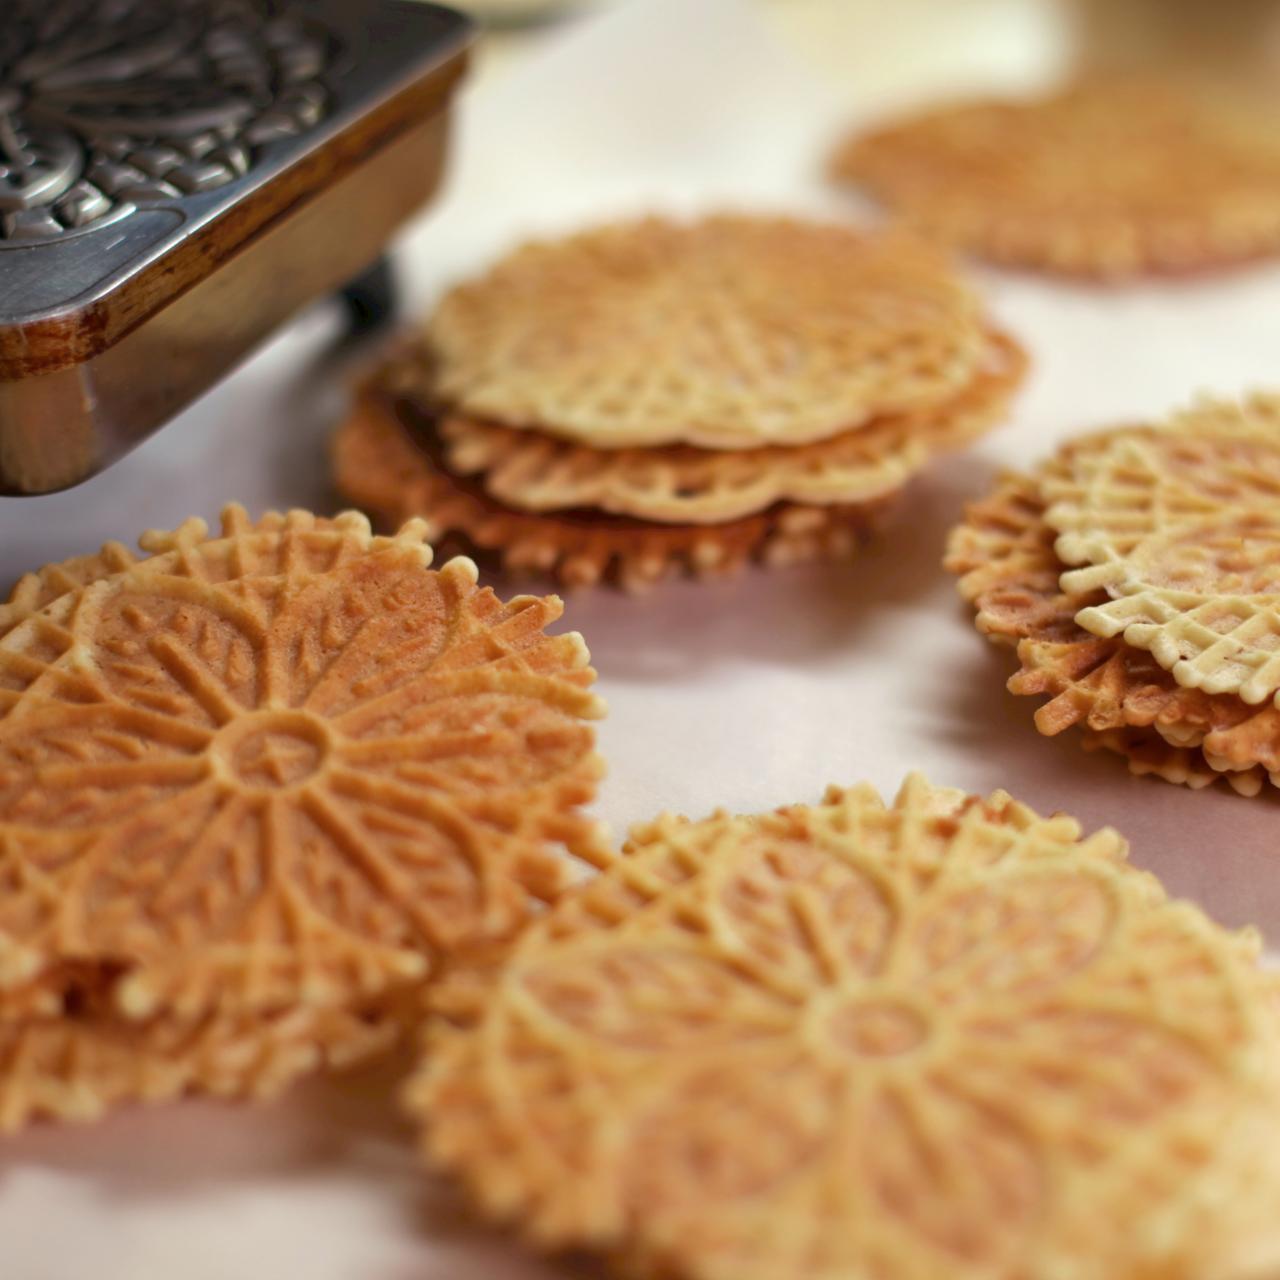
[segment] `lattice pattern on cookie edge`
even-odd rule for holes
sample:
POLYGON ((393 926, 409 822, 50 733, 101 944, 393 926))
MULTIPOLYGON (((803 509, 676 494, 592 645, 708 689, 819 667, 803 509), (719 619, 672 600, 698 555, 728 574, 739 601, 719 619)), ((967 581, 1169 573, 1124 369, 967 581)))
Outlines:
MULTIPOLYGON (((730 451, 677 446, 604 450, 446 412, 438 426, 443 463, 456 475, 476 476, 488 495, 517 511, 587 509, 669 523, 719 523, 763 511, 777 503, 840 504, 867 503, 899 489, 936 454, 967 445, 999 419, 1026 367, 1026 356, 1012 339, 993 331, 982 370, 960 394, 933 409, 882 417, 820 442, 730 451)), ((398 388, 401 376, 429 405, 432 388, 409 370, 392 378, 398 388)))
POLYGON ((859 505, 817 507, 783 503, 766 512, 713 525, 666 525, 590 512, 536 514, 512 510, 490 498, 476 481, 449 474, 431 447, 431 441, 410 425, 412 406, 395 404, 379 391, 363 390, 335 436, 333 451, 335 482, 346 499, 373 514, 389 528, 412 516, 424 518, 434 541, 491 558, 505 571, 547 573, 568 588, 588 587, 610 580, 630 592, 642 592, 673 573, 704 577, 732 575, 751 562, 780 566, 821 558, 841 559, 853 556, 890 511, 897 494, 859 505))
POLYGON ((1280 688, 1280 407, 1280 398, 1257 396, 1243 404, 1209 403, 1174 420, 1167 429, 1142 428, 1112 432, 1072 449, 1064 475, 1046 474, 1047 522, 1060 533, 1056 550, 1065 564, 1090 566, 1064 575, 1064 589, 1080 596, 1102 587, 1113 598, 1080 611, 1079 622, 1099 636, 1122 634, 1129 644, 1147 650, 1183 684, 1213 693, 1236 692, 1248 703, 1263 702, 1280 688))
POLYGON ((1021 669, 1008 681, 1012 693, 1050 697, 1035 715, 1036 728, 1050 736, 1078 724, 1096 745, 1106 746, 1125 756, 1136 773, 1152 773, 1175 783, 1194 786, 1224 773, 1234 789, 1251 796, 1261 788, 1267 771, 1280 777, 1280 713, 1274 705, 1252 708, 1233 695, 1211 695, 1181 686, 1146 652, 1128 647, 1120 637, 1101 638, 1084 631, 1076 621, 1077 612, 1101 596, 1073 596, 1061 590, 1058 580, 1063 567, 1054 550, 1054 531, 1043 521, 1042 476, 1004 475, 990 497, 971 505, 949 540, 946 567, 960 576, 960 591, 974 607, 977 629, 994 642, 1016 647, 1021 669))
POLYGON ((387 1051, 404 1031, 399 1020, 386 1012, 321 1009, 232 1018, 214 1014, 188 1023, 161 1018, 137 1025, 113 1016, 46 1018, 0 1024, 0 1134, 15 1131, 38 1119, 91 1124, 122 1103, 164 1103, 194 1091, 226 1098, 263 1100, 275 1097, 298 1078, 323 1068, 342 1069, 387 1051))

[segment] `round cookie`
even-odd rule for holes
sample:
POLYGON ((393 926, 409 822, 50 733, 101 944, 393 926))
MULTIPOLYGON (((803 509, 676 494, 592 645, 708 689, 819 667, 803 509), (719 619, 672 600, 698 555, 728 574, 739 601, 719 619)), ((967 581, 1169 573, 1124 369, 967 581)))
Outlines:
POLYGON ((1129 645, 1146 650, 1183 685, 1210 693, 1233 693, 1252 705, 1272 699, 1280 688, 1280 397, 1256 396, 1243 403, 1207 402, 1161 426, 1116 430, 1076 444, 1044 479, 1045 520, 1059 535, 1054 548, 1064 564, 1085 566, 1063 576, 1063 590, 1082 595, 1102 588, 1110 598, 1079 611, 1080 626, 1099 636, 1122 635, 1129 645))
POLYGON ((0 986, 14 990, 67 963, 102 972, 117 1012, 138 1021, 162 1014, 184 1023, 214 1012, 234 1016, 309 1008, 355 1008, 426 975, 447 950, 513 930, 536 899, 553 895, 571 878, 573 857, 597 862, 605 858, 597 825, 581 813, 602 771, 589 722, 603 711, 580 636, 544 634, 562 608, 555 598, 519 597, 506 604, 476 586, 474 565, 459 559, 433 571, 420 523, 381 539, 354 513, 326 522, 297 512, 254 524, 232 507, 217 538, 192 527, 143 539, 151 559, 65 594, 0 639, 0 986))
MULTIPOLYGON (((83 1123, 100 1119, 111 1107, 128 1102, 161 1102, 195 1091, 236 1099, 273 1097, 299 1077, 322 1068, 341 1068, 387 1050, 402 1034, 407 1021, 400 997, 361 1009, 299 1009, 231 1018, 215 1014, 188 1022, 160 1015, 141 1023, 131 1022, 109 1008, 110 978, 90 966, 55 969, 27 986, 0 992, 0 1132, 12 1132, 38 1119, 83 1123)), ((0 637, 63 595, 133 567, 140 558, 117 541, 95 553, 52 564, 22 578, 0 610, 0 637)), ((350 522, 341 517, 332 521, 298 513, 267 513, 251 526, 239 508, 226 510, 223 534, 270 533, 297 537, 305 530, 330 531, 350 522)), ((208 540, 208 526, 194 517, 173 533, 152 532, 141 539, 154 555, 208 540)))
POLYGON ((1086 80, 1041 98, 975 100, 933 110, 848 138, 832 159, 833 177, 863 185, 909 223, 992 260, 1074 275, 1111 277, 1200 270, 1270 254, 1280 249, 1280 140, 1275 101, 1228 86, 1147 75, 1114 75, 1086 80))
POLYGON ((440 992, 423 1066, 406 1093, 432 1161, 462 1175, 487 1213, 514 1222, 540 1246, 602 1251, 634 1274, 691 1280, 859 1280, 866 1276, 1107 1280, 1235 1274, 1238 1262, 1277 1261, 1277 1015, 1274 984, 1258 967, 1259 938, 1226 932, 1126 862, 1124 841, 1109 829, 1085 839, 1070 817, 1041 818, 1000 792, 983 801, 911 779, 890 807, 866 787, 830 791, 821 805, 694 822, 667 816, 635 831, 622 859, 591 885, 557 904, 507 951, 461 968, 440 992))
POLYGON ((627 591, 642 592, 669 575, 683 572, 698 577, 729 575, 751 562, 781 565, 822 558, 842 558, 854 555, 891 508, 896 493, 854 506, 811 506, 783 503, 758 514, 710 525, 667 525, 590 511, 537 514, 513 510, 491 498, 477 481, 450 474, 434 451, 428 431, 413 429, 411 408, 372 386, 361 392, 332 442, 335 484, 346 500, 374 515, 382 526, 393 527, 410 518, 422 519, 436 544, 491 557, 507 572, 546 572, 570 589, 612 580, 627 591))
POLYGON ((778 218, 719 216, 688 223, 656 218, 604 227, 518 249, 477 280, 461 284, 445 297, 426 326, 426 344, 433 354, 438 401, 461 415, 552 435, 597 449, 685 444, 707 449, 747 449, 770 445, 803 445, 851 430, 879 416, 929 409, 958 395, 978 372, 986 343, 980 308, 939 250, 900 233, 872 233, 778 218))
POLYGON ((1280 712, 1272 705, 1252 708, 1233 695, 1213 695, 1181 686, 1147 652, 1128 646, 1121 637, 1102 638, 1085 631, 1076 620, 1080 611, 1106 598, 1100 591, 1081 596, 1063 590, 1058 581, 1064 568, 1054 549, 1056 533, 1045 521, 1044 475, 1058 466, 1052 462, 1034 476, 1005 475, 988 498, 971 505, 949 541, 946 568, 960 576, 960 593, 975 607, 977 629, 993 641, 1016 648, 1020 668, 1007 685, 1013 693, 1050 699, 1034 715, 1037 729, 1051 736, 1076 725, 1082 729, 1091 743, 1124 753, 1137 773, 1153 773, 1175 783, 1197 786, 1221 777, 1243 794, 1256 795, 1269 775, 1280 778, 1280 712))

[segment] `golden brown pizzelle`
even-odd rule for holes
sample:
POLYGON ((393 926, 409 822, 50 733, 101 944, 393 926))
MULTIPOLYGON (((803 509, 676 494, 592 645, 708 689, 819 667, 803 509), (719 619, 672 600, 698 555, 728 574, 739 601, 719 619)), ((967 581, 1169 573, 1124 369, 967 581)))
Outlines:
POLYGON ((120 1104, 168 1102, 193 1092, 241 1100, 272 1099, 300 1077, 323 1068, 339 1069, 388 1050, 403 1033, 403 1020, 376 1008, 362 1014, 339 1007, 237 1017, 209 1015, 188 1022, 160 1016, 138 1024, 108 1012, 6 1021, 0 1017, 0 1133, 13 1132, 39 1119, 81 1124, 95 1121, 120 1104))
POLYGON ((581 637, 543 633, 561 612, 557 600, 520 597, 507 604, 476 586, 474 566, 460 559, 432 571, 421 525, 378 539, 359 516, 320 529, 303 514, 278 531, 254 532, 235 510, 222 537, 181 547, 62 597, 0 640, 0 820, 6 844, 6 893, 0 901, 0 983, 11 986, 63 961, 128 963, 117 989, 122 1011, 141 1017, 162 1006, 178 1014, 345 1002, 426 973, 439 951, 519 922, 530 894, 549 895, 567 871, 559 846, 590 859, 599 845, 595 825, 579 813, 601 771, 589 722, 602 711, 581 637))
MULTIPOLYGON (((34 1120, 86 1121, 96 1119, 117 1102, 163 1100, 194 1089, 231 1096, 262 1096, 280 1090, 296 1076, 321 1065, 342 1065, 385 1048, 400 1034, 400 1023, 381 1011, 358 1014, 336 1009, 261 1020, 207 1017, 193 1024, 174 1024, 161 1016, 137 1029, 102 1005, 108 981, 91 966, 72 973, 64 967, 16 990, 0 991, 0 1131, 13 1131, 34 1120)), ((108 542, 97 552, 49 564, 20 578, 0 608, 0 637, 62 595, 132 567, 141 557, 119 542, 108 542)), ((206 523, 194 517, 173 533, 153 533, 143 538, 159 550, 208 536, 206 523)), ((286 517, 268 512, 254 528, 278 528, 286 517)))
POLYGON ((1035 714, 1037 729, 1051 735, 1078 725, 1099 744, 1123 751, 1144 772, 1155 772, 1171 781, 1196 785, 1217 772, 1246 794, 1256 794, 1268 774, 1280 774, 1280 715, 1273 706, 1252 708, 1233 695, 1213 695, 1180 686, 1147 652, 1127 646, 1121 637, 1101 638, 1086 632, 1075 619, 1080 610, 1099 601, 1101 593, 1079 596, 1063 591, 1058 581, 1065 568, 1054 551, 1055 532, 1045 521, 1042 476, 1004 475, 990 497, 972 505, 948 543, 947 568, 960 576, 960 591, 975 608, 977 628, 990 639, 1016 648, 1021 667, 1008 684, 1014 693, 1050 698, 1035 714))
POLYGON ((598 825, 583 813, 602 770, 589 722, 603 711, 580 636, 545 634, 562 609, 556 598, 518 597, 506 604, 476 586, 474 565, 457 559, 434 571, 420 523, 377 538, 362 515, 269 514, 255 523, 233 506, 214 535, 199 520, 142 538, 144 559, 117 554, 42 571, 14 599, 25 615, 0 638, 0 1119, 9 1128, 41 1115, 87 1119, 126 1097, 153 1099, 190 1089, 256 1097, 321 1064, 342 1064, 386 1046, 400 1031, 400 1005, 451 948, 506 933, 574 876, 574 866, 607 858, 598 825))
POLYGON ((733 573, 752 561, 779 564, 853 555, 891 508, 895 494, 853 507, 779 504, 767 512, 714 525, 665 525, 588 511, 536 515, 509 509, 488 496, 477 482, 451 475, 431 449, 429 423, 411 426, 413 408, 368 385, 359 394, 333 441, 333 477, 344 499, 371 513, 387 528, 414 517, 424 520, 431 536, 439 545, 491 557, 506 571, 548 573, 567 587, 584 587, 607 581, 638 592, 673 574, 686 573, 701 577, 733 573))
POLYGON ((1204 401, 1156 426, 1118 430, 1078 443, 1044 479, 1045 521, 1057 532, 1056 555, 1073 569, 1063 577, 1063 588, 1078 594, 1103 589, 1109 597, 1081 610, 1076 618, 1084 629, 1101 636, 1122 635, 1128 645, 1150 651, 1181 685, 1215 693, 1234 693, 1251 705, 1276 699, 1280 690, 1280 396, 1258 394, 1239 401, 1204 401))
POLYGON ((1200 1280, 1278 1261, 1277 1018, 1274 984, 1260 969, 1258 936, 1226 932, 1126 862, 1124 840, 1108 829, 1086 838, 1070 817, 1042 818, 1001 792, 981 800, 910 779, 891 806, 866 787, 830 790, 820 805, 693 822, 667 815, 635 830, 620 862, 537 921, 512 947, 463 966, 440 991, 423 1063, 405 1096, 432 1162, 460 1174, 484 1210, 547 1248, 585 1248, 612 1256, 626 1273, 692 1280, 848 1280, 863 1276, 1112 1280, 1200 1280))
POLYGON ((13 586, 7 599, 0 604, 0 637, 6 634, 27 617, 36 612, 58 597, 86 583, 130 567, 138 557, 120 542, 112 542, 104 545, 99 552, 46 565, 37 571, 23 575, 13 586))
POLYGON ((1251 259, 1280 250, 1280 131, 1275 124, 1275 100, 1237 86, 1151 74, 1115 74, 1088 79, 1039 97, 978 99, 925 111, 849 137, 831 159, 833 177, 863 185, 911 225, 996 261, 1074 275, 1112 277, 1202 270, 1251 259))
POLYGON ((425 337, 435 359, 439 399, 463 415, 562 437, 597 449, 685 444, 710 449, 739 449, 822 440, 887 414, 927 409, 959 395, 978 372, 986 340, 980 305, 939 250, 902 232, 870 232, 785 218, 721 215, 686 221, 656 217, 593 228, 563 239, 529 243, 447 294, 426 324, 425 337))

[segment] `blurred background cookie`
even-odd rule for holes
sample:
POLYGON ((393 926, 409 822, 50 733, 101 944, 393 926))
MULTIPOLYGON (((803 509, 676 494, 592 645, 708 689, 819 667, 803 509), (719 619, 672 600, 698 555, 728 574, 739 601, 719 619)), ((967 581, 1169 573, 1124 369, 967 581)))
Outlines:
POLYGON ((835 179, 864 186, 895 213, 923 231, 994 261, 1074 275, 1112 277, 1206 270, 1280 251, 1280 94, 1226 82, 1148 72, 1114 72, 1074 84, 1043 97, 974 99, 926 111, 849 137, 830 160, 835 179))

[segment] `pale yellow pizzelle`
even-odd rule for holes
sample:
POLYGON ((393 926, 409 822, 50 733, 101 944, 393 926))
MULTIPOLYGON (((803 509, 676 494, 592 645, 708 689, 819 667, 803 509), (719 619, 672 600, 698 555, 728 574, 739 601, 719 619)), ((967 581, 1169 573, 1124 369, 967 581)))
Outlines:
POLYGON ((602 713, 581 636, 545 634, 562 610, 558 600, 523 596, 506 603, 477 586, 474 565, 457 559, 434 571, 420 523, 382 539, 354 512, 326 521, 298 511, 252 523, 240 508, 229 508, 215 537, 196 524, 142 539, 150 559, 61 596, 0 638, 0 989, 19 990, 70 968, 123 1018, 189 1023, 208 1014, 273 1016, 294 1009, 359 1010, 426 976, 450 948, 507 932, 572 877, 573 860, 603 858, 598 825, 581 812, 602 773, 590 721, 602 713))
POLYGON ((911 225, 994 260, 1068 274, 1106 277, 1198 271, 1280 251, 1280 141, 1275 98, 1228 85, 1152 75, 1117 74, 1089 79, 1039 97, 979 99, 936 108, 855 134, 841 145, 830 164, 834 178, 863 185, 911 225))
POLYGON ((1122 635, 1128 644, 1148 651, 1183 685, 1213 694, 1233 693, 1252 705, 1272 699, 1280 688, 1280 397, 1259 395, 1242 402, 1207 402, 1161 426, 1108 432, 1072 449, 1064 474, 1045 476, 1046 521, 1058 534, 1056 552, 1067 566, 1088 566, 1063 574, 1063 589, 1078 596, 1103 588, 1110 598, 1077 614, 1081 626, 1099 636, 1122 635))
POLYGON ((709 450, 683 446, 602 450, 447 412, 438 423, 442 461, 453 474, 476 477, 488 495, 516 510, 540 512, 587 509, 664 523, 715 524, 758 513, 780 502, 822 505, 867 503, 896 492, 936 455, 970 443, 1002 416, 1026 366, 1026 356, 1010 337, 992 332, 981 370, 958 396, 933 409, 882 417, 829 439, 805 445, 765 447, 739 451, 709 450))
POLYGON ((945 567, 960 576, 960 592, 974 607, 976 628, 990 640, 1016 649, 1020 668, 1007 684, 1014 694, 1049 697, 1034 715, 1037 729, 1049 736, 1079 726, 1087 748, 1106 748, 1127 757, 1132 770, 1196 789, 1222 779, 1243 795, 1258 795, 1268 780, 1280 783, 1280 710, 1273 704, 1250 706, 1231 694, 1214 695, 1182 686, 1145 651, 1128 646, 1121 636, 1099 637, 1084 630, 1076 620, 1078 613, 1106 598, 1101 591, 1082 596, 1063 591, 1059 581, 1064 568, 1054 549, 1055 533, 1044 520, 1043 486, 1047 476, 1064 474, 1069 453, 1090 443, 1075 441, 1030 475, 1003 475, 989 496, 971 505, 949 539, 945 567))
POLYGON ((999 791, 985 800, 931 787, 916 776, 888 806, 869 787, 830 790, 820 805, 694 822, 668 816, 637 829, 618 864, 535 923, 510 949, 460 968, 439 992, 422 1066, 405 1094, 433 1162, 461 1174, 487 1213, 515 1223, 540 1246, 603 1251, 634 1273, 686 1280, 860 1280, 889 1275, 898 1280, 1185 1280, 1266 1274, 1280 1261, 1277 1014, 1274 983, 1260 970, 1258 936, 1225 931, 1126 862, 1124 840, 1108 829, 1086 838, 1070 817, 1042 818, 999 791))
POLYGON ((598 449, 685 444, 711 450, 806 444, 845 432, 877 417, 929 408, 957 396, 979 371, 986 344, 981 307, 939 250, 899 232, 870 233, 837 226, 743 215, 683 222, 656 217, 592 229, 559 241, 535 242, 515 251, 478 279, 459 285, 446 296, 426 325, 426 342, 434 356, 438 402, 462 415, 559 437, 598 449))

